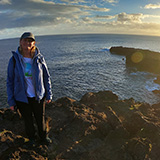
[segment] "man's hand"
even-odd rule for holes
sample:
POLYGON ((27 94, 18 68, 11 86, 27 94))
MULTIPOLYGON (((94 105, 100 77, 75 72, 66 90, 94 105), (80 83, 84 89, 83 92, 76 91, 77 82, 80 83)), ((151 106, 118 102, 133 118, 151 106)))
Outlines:
POLYGON ((45 101, 47 102, 48 105, 51 101, 52 100, 50 100, 45 101))
POLYGON ((14 106, 10 106, 10 108, 13 112, 14 110, 14 106))

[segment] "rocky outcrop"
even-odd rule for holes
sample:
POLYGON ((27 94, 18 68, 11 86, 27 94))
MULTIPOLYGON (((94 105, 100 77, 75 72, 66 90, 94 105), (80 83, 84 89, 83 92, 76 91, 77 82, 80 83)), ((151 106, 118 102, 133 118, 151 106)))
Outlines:
POLYGON ((7 109, 0 109, 0 159, 4 160, 9 159, 44 159, 59 160, 63 159, 74 160, 137 160, 148 159, 157 160, 160 156, 160 108, 160 104, 150 106, 149 104, 135 102, 134 99, 119 100, 117 95, 114 94, 110 91, 102 91, 97 93, 88 93, 83 96, 80 101, 76 101, 67 97, 63 97, 52 103, 46 106, 47 126, 50 138, 53 140, 53 144, 49 146, 42 145, 40 144, 35 147, 29 148, 27 145, 27 139, 24 130, 23 122, 17 113, 7 109))
POLYGON ((118 47, 112 47, 110 48, 110 52, 113 54, 123 55, 126 56, 126 66, 129 67, 134 67, 141 71, 146 71, 154 73, 160 73, 160 54, 159 52, 155 52, 153 51, 140 49, 130 48, 120 46, 118 47))

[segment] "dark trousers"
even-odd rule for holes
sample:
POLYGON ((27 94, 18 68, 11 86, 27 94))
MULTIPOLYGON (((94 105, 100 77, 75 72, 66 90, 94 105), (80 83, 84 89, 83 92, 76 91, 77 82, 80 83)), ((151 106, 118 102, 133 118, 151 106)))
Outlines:
POLYGON ((17 101, 16 103, 17 107, 19 110, 24 120, 26 133, 29 139, 34 139, 35 137, 35 129, 33 115, 35 118, 38 129, 38 133, 41 140, 42 139, 46 138, 46 133, 45 116, 45 98, 43 98, 40 102, 40 103, 34 98, 28 98, 29 104, 17 101))

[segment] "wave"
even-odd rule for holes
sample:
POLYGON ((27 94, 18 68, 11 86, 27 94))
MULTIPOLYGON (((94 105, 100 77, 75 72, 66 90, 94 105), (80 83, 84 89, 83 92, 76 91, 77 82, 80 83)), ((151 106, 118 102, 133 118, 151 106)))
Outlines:
POLYGON ((148 91, 160 90, 160 85, 156 83, 154 83, 154 81, 155 77, 152 81, 147 81, 145 87, 148 91))

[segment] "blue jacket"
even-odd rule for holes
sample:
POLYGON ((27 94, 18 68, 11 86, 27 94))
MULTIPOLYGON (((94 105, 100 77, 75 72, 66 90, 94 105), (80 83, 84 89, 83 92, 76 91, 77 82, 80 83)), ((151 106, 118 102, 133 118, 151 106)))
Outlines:
MULTIPOLYGON (((22 64, 22 60, 23 56, 19 53, 18 48, 16 52, 12 52, 13 54, 14 55, 10 58, 8 66, 7 81, 7 89, 8 99, 8 103, 10 106, 14 106, 16 105, 16 101, 20 101, 23 102, 28 103, 27 95, 26 91, 27 87, 25 82, 25 78, 22 64)), ((52 98, 51 83, 50 76, 46 63, 43 56, 41 54, 37 47, 35 55, 33 58, 32 71, 33 83, 35 88, 36 98, 38 101, 42 99, 45 96, 47 100, 53 99, 52 98)))

